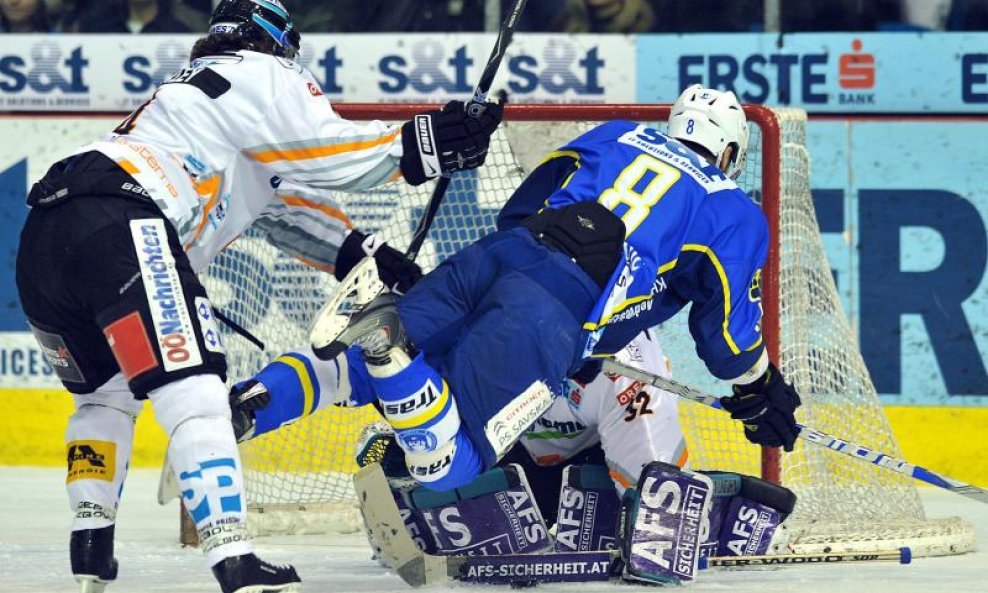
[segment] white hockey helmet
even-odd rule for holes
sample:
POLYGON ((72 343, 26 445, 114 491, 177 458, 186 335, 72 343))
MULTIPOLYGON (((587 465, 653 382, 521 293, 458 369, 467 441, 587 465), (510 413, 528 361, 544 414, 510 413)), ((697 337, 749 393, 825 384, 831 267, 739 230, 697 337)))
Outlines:
POLYGON ((704 148, 713 155, 715 164, 720 164, 722 156, 729 146, 735 146, 730 161, 724 165, 724 173, 732 179, 737 179, 744 167, 749 137, 749 130, 744 112, 734 93, 705 88, 697 84, 686 89, 676 101, 672 108, 668 121, 668 135, 677 139, 692 142, 704 148))

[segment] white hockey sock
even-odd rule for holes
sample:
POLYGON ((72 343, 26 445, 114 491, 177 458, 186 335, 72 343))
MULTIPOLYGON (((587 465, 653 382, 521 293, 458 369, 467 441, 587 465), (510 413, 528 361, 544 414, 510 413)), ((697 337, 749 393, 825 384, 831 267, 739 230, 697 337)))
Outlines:
MULTIPOLYGON (((122 486, 126 477, 132 446, 136 414, 103 405, 82 404, 69 419, 66 436, 68 471, 66 486, 71 507, 75 515, 72 525, 72 531, 102 528, 114 524, 122 486)), ((136 410, 140 409, 140 403, 136 402, 136 410)))
POLYGON ((170 435, 169 457, 179 482, 184 502, 198 530, 202 548, 211 566, 226 558, 253 552, 246 522, 246 509, 243 491, 242 465, 232 429, 225 387, 217 376, 202 375, 184 379, 155 390, 150 394, 158 420, 170 435))

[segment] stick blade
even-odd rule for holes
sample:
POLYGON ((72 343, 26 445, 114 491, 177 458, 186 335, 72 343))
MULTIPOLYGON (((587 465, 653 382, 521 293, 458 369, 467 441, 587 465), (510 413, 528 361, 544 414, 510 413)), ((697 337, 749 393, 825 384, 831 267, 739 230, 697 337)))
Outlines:
POLYGON ((446 558, 425 554, 416 545, 408 533, 392 496, 391 491, 382 467, 377 462, 360 469, 354 476, 354 483, 363 516, 371 535, 380 547, 386 563, 408 584, 414 587, 442 583, 448 581, 446 558))

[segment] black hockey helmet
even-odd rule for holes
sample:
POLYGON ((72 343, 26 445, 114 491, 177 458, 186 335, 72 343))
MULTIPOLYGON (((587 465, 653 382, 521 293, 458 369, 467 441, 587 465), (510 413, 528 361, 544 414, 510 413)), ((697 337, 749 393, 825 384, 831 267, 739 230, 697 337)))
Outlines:
POLYGON ((226 34, 233 34, 248 42, 268 44, 273 40, 274 44, 272 54, 294 60, 297 56, 300 48, 300 34, 295 30, 292 17, 279 0, 222 0, 213 13, 209 26, 209 35, 226 34))

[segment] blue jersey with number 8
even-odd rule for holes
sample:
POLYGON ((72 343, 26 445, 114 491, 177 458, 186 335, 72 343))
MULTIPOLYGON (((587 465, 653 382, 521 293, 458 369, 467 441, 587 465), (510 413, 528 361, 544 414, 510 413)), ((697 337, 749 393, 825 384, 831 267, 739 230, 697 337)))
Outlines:
POLYGON ((605 355, 618 351, 643 330, 666 320, 690 303, 689 327, 699 354, 713 374, 723 379, 734 379, 751 369, 762 353, 760 279, 768 248, 768 225, 759 207, 718 169, 679 142, 647 126, 620 120, 601 124, 552 154, 550 158, 575 158, 575 169, 546 199, 544 207, 557 208, 582 201, 596 200, 622 219, 627 230, 623 257, 584 327, 588 334, 586 355, 605 355))

